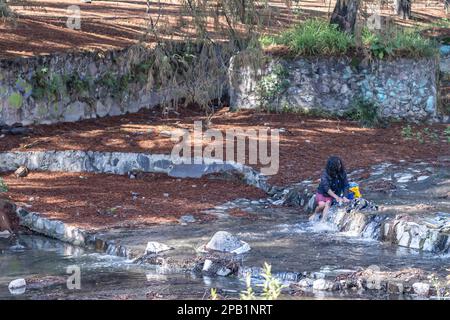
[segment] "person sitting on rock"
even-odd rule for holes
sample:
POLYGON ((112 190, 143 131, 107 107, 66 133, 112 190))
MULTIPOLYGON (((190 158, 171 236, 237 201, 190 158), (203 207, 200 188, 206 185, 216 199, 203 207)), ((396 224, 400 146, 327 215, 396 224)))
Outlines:
POLYGON ((321 180, 316 195, 316 202, 317 206, 313 214, 310 218, 311 221, 320 218, 320 214, 322 211, 322 220, 325 220, 328 214, 328 211, 334 200, 338 203, 346 203, 350 201, 347 197, 349 184, 345 168, 342 160, 336 156, 331 156, 327 161, 326 167, 321 176, 321 180))

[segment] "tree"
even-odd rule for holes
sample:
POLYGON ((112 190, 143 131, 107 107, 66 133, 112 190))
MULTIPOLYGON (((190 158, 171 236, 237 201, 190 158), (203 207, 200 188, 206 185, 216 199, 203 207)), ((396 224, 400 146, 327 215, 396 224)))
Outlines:
POLYGON ((404 19, 410 19, 411 17, 411 0, 395 0, 395 8, 396 14, 404 19))
POLYGON ((2 18, 11 16, 11 11, 6 1, 7 0, 0 0, 0 18, 2 18))
POLYGON ((356 20, 360 4, 360 0, 337 0, 334 10, 332 14, 330 23, 338 25, 341 30, 349 33, 353 33, 355 28, 356 20))

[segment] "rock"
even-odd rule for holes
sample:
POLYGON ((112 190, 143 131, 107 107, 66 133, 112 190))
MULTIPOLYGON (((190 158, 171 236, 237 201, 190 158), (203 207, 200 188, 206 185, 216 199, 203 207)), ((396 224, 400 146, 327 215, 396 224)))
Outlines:
POLYGON ((246 242, 242 241, 235 236, 228 232, 224 231, 217 231, 211 239, 206 246, 206 249, 211 250, 229 253, 233 253, 240 254, 244 253, 250 250, 250 246, 246 242))
POLYGON ((230 275, 232 272, 233 271, 227 268, 223 267, 221 268, 215 273, 219 276, 223 276, 224 277, 230 275))
POLYGON ((406 183, 410 181, 413 177, 413 175, 408 173, 404 174, 395 174, 397 175, 393 176, 397 178, 397 182, 400 183, 406 183))
POLYGON ((0 231, 0 238, 9 238, 11 236, 11 232, 10 232, 7 230, 3 231, 0 231))
POLYGON ((159 135, 163 137, 170 137, 168 138, 172 137, 172 133, 169 131, 164 130, 160 132, 159 135))
POLYGON ((231 274, 233 271, 226 267, 227 262, 229 261, 213 261, 210 259, 206 259, 203 265, 202 272, 208 275, 216 275, 225 277, 231 274))
POLYGON ((315 272, 311 274, 314 280, 315 279, 323 279, 325 278, 325 274, 322 272, 315 272))
POLYGON ((387 285, 387 289, 388 293, 395 294, 403 294, 404 292, 404 287, 403 283, 397 282, 389 281, 387 285))
POLYGON ((325 291, 330 291, 333 289, 334 285, 334 284, 332 281, 323 279, 318 279, 313 282, 313 288, 314 290, 325 291))
POLYGON ((206 259, 203 265, 202 271, 205 272, 209 272, 211 269, 213 265, 213 261, 209 259, 206 259))
POLYGON ((29 128, 25 127, 14 127, 10 129, 9 132, 12 135, 25 135, 30 133, 32 131, 29 128))
POLYGON ((196 218, 195 220, 194 216, 190 215, 184 215, 180 217, 179 222, 182 223, 192 223, 196 222, 196 218))
POLYGON ((412 285, 414 291, 417 295, 424 296, 428 296, 430 292, 430 284, 427 283, 417 282, 412 285))
POLYGON ((309 278, 304 278, 302 279, 298 282, 298 285, 301 287, 312 287, 314 282, 315 281, 309 278))
POLYGON ((146 254, 157 254, 163 252, 168 251, 173 249, 174 248, 161 243, 153 241, 147 243, 146 251, 146 254))
POLYGON ((10 284, 9 282, 8 288, 11 294, 17 295, 22 294, 26 291, 26 283, 25 279, 22 278, 11 281, 10 284))
POLYGON ((317 205, 315 197, 317 196, 313 195, 308 201, 308 202, 305 209, 308 212, 306 213, 310 213, 314 212, 315 209, 317 205))
POLYGON ((21 178, 26 177, 29 173, 29 169, 25 166, 20 166, 14 173, 17 178, 21 178))

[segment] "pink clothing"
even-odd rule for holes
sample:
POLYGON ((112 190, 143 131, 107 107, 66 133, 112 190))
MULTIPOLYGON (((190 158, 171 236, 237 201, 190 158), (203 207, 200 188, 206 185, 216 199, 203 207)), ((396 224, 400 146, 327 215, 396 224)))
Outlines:
POLYGON ((319 193, 316 193, 316 201, 317 203, 322 202, 332 202, 333 198, 331 197, 325 196, 319 193))

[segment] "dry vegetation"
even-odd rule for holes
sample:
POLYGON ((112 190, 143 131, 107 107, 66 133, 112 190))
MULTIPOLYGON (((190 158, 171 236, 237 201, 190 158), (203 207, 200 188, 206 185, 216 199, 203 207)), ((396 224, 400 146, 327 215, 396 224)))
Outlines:
MULTIPOLYGON (((105 50, 126 47, 144 39, 151 42, 155 39, 148 35, 150 21, 158 24, 162 30, 173 38, 181 39, 198 33, 192 23, 192 10, 187 9, 185 0, 164 0, 150 2, 150 9, 147 14, 147 2, 143 0, 97 1, 87 4, 80 1, 66 0, 24 1, 14 0, 9 2, 9 6, 14 14, 14 18, 6 19, 0 18, 0 57, 11 57, 30 56, 70 50, 105 50), (81 30, 72 30, 65 27, 68 15, 67 9, 71 4, 81 7, 81 30)), ((295 1, 276 0, 267 2, 258 0, 257 23, 264 27, 265 33, 276 33, 298 21, 316 17, 327 18, 334 7, 334 0, 323 0, 295 1)), ((427 27, 437 23, 442 25, 442 19, 446 17, 442 1, 415 1, 413 7, 413 20, 404 20, 395 18, 395 22, 407 26, 427 27)), ((222 15, 218 18, 212 12, 217 6, 217 1, 208 1, 209 10, 207 23, 211 36, 219 39, 224 36, 223 31, 228 31, 226 18, 222 15), (219 28, 218 24, 224 28, 219 28)), ((362 12, 366 15, 373 12, 371 1, 365 1, 362 12)), ((392 16, 392 5, 383 5, 381 14, 392 16)), ((238 25, 235 30, 243 30, 238 25)))

